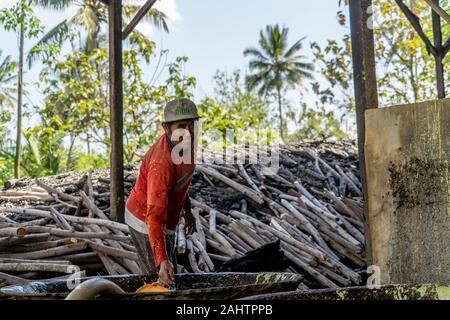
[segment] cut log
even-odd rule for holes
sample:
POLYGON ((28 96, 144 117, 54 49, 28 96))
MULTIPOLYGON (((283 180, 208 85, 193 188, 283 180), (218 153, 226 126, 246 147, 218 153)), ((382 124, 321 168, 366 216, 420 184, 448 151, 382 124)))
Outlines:
MULTIPOLYGON (((119 223, 107 220, 94 218, 76 217, 78 216, 62 215, 69 222, 73 222, 77 223, 90 225, 91 224, 95 224, 122 231, 129 234, 129 227, 125 224, 119 223)), ((52 218, 51 214, 48 211, 32 209, 16 208, 0 208, 0 212, 8 212, 20 214, 30 215, 43 217, 52 218)))
POLYGON ((81 241, 80 243, 65 245, 49 249, 47 249, 31 252, 24 253, 8 254, 0 254, 0 258, 12 258, 33 259, 41 259, 51 257, 55 257, 75 252, 79 252, 85 250, 87 247, 87 243, 81 241))
POLYGON ((56 264, 44 263, 0 263, 0 271, 13 272, 32 272, 39 271, 50 272, 67 273, 71 273, 71 268, 67 268, 71 265, 56 264))
POLYGON ((242 193, 254 201, 259 204, 263 204, 264 200, 255 192, 249 188, 236 182, 229 178, 221 174, 215 170, 211 168, 207 168, 203 166, 197 166, 197 170, 215 178, 223 182, 233 188, 242 193))

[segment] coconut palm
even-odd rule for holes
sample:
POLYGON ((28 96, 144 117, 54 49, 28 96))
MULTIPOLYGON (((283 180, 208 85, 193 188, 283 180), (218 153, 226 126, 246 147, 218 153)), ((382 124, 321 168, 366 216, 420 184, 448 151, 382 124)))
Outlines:
MULTIPOLYGON (((74 15, 60 22, 42 37, 35 46, 31 49, 27 59, 30 65, 40 56, 39 48, 45 47, 50 44, 58 44, 60 47, 70 32, 80 28, 87 32, 86 43, 85 48, 86 52, 92 52, 92 50, 99 47, 99 36, 101 26, 107 23, 108 19, 107 6, 98 0, 32 0, 33 4, 49 9, 62 10, 75 5, 78 9, 74 15)), ((152 8, 146 15, 143 20, 151 23, 164 31, 168 32, 167 17, 164 13, 156 9, 152 8)), ((128 21, 141 7, 136 5, 127 4, 123 6, 123 13, 124 21, 128 21)))
POLYGON ((252 58, 249 63, 249 67, 251 74, 246 77, 247 86, 249 90, 257 89, 260 95, 267 95, 271 93, 275 93, 278 101, 278 110, 280 121, 280 138, 285 141, 284 131, 285 127, 282 109, 282 93, 285 89, 300 87, 305 79, 312 79, 313 64, 302 61, 307 57, 299 54, 303 46, 302 45, 303 38, 294 43, 289 49, 288 46, 288 33, 289 29, 285 27, 281 28, 277 25, 273 26, 267 25, 264 33, 262 29, 260 33, 259 48, 247 48, 244 52, 244 56, 248 56, 252 58))
POLYGON ((3 52, 0 48, 0 105, 12 105, 15 100, 14 94, 15 96, 18 88, 15 88, 15 83, 17 79, 17 74, 13 72, 13 68, 15 64, 12 60, 11 56, 9 55, 3 58, 2 57, 3 52))

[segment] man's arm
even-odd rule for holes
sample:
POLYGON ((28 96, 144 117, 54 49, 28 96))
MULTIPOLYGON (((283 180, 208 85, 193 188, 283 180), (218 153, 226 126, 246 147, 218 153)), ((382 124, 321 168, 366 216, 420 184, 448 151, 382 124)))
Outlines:
POLYGON ((164 284, 169 285, 173 283, 173 267, 170 262, 166 250, 166 240, 165 233, 167 217, 168 193, 173 182, 172 180, 173 174, 170 166, 158 163, 150 166, 147 179, 147 210, 146 221, 148 229, 149 240, 152 248, 155 266, 160 269, 159 274, 160 279, 164 284))
POLYGON ((165 230, 167 218, 167 208, 163 207, 149 206, 147 213, 147 217, 146 221, 148 230, 149 241, 153 252, 154 262, 156 267, 158 268, 161 262, 168 259, 166 249, 165 230))

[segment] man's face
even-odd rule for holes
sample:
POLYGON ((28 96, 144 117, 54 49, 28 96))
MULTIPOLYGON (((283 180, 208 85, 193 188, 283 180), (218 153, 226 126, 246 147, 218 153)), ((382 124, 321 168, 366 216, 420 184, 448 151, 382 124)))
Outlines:
POLYGON ((181 120, 183 121, 178 121, 167 124, 163 124, 163 127, 166 133, 174 144, 177 144, 183 141, 192 143, 195 139, 194 140, 195 135, 196 123, 199 120, 181 120))

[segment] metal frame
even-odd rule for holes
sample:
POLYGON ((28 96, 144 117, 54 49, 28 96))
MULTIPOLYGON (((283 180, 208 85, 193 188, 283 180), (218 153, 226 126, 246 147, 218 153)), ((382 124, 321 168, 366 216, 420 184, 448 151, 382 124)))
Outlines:
MULTIPOLYGON (((372 262, 370 236, 368 221, 368 214, 367 210, 368 206, 365 159, 365 109, 378 108, 378 98, 375 60, 374 51, 374 41, 373 30, 368 26, 369 16, 372 12, 372 0, 350 0, 349 8, 350 10, 350 16, 353 64, 355 97, 357 124, 358 146, 360 169, 363 188, 364 200, 364 212, 366 219, 365 229, 366 231, 366 255, 369 265, 372 262)), ((439 0, 422 0, 430 5, 431 9, 433 29, 433 42, 427 37, 422 28, 419 17, 416 16, 402 0, 395 0, 398 5, 418 35, 424 43, 429 53, 431 53, 435 59, 436 79, 437 77, 436 86, 439 100, 445 97, 444 67, 442 61, 450 49, 450 37, 443 45, 442 40, 441 18, 450 23, 450 15, 440 7, 439 0)))
POLYGON ((428 52, 432 54, 435 60, 436 84, 438 96, 439 99, 446 98, 443 60, 449 51, 450 49, 450 36, 443 45, 441 22, 441 17, 450 24, 450 15, 443 9, 439 6, 439 0, 424 0, 431 8, 433 35, 433 44, 431 41, 425 34, 422 28, 419 17, 412 12, 403 0, 395 0, 395 1, 413 27, 416 32, 422 40, 427 48, 428 52))
MULTIPOLYGON (((354 84, 357 124, 358 148, 361 179, 363 188, 365 221, 368 222, 368 204, 365 161, 365 152, 364 148, 365 142, 365 109, 378 108, 378 95, 375 64, 374 45, 374 40, 373 31, 368 25, 369 13, 372 7, 372 0, 351 0, 349 5, 350 11, 351 39, 352 45, 354 84)), ((371 265, 371 247, 368 223, 365 223, 366 245, 366 258, 371 265)))
MULTIPOLYGON (((122 40, 126 39, 154 4, 157 0, 148 0, 137 13, 130 23, 122 30, 122 0, 100 0, 108 6, 109 16, 109 44, 110 66, 110 104, 111 164, 111 217, 117 221, 123 221, 124 215, 123 147, 123 100, 122 77, 123 68, 122 55, 122 40)), ((367 218, 367 198, 364 145, 365 141, 365 118, 364 114, 366 109, 378 107, 378 95, 375 68, 374 45, 373 31, 367 25, 372 6, 372 0, 350 0, 350 18, 352 38, 355 97, 357 120, 358 143, 361 174, 364 196, 366 200, 365 213, 367 218)), ((450 15, 440 7, 439 0, 424 0, 432 9, 433 35, 433 43, 427 38, 421 26, 419 18, 404 4, 403 0, 395 0, 404 14, 426 46, 428 51, 435 57, 437 81, 436 85, 439 99, 445 97, 444 69, 442 61, 450 49, 450 37, 443 45, 442 41, 441 17, 450 23, 450 15)), ((370 253, 370 243, 366 243, 366 248, 370 253)))
POLYGON ((111 162, 110 166, 111 186, 111 194, 110 198, 111 208, 111 217, 113 220, 123 222, 125 205, 124 200, 124 181, 123 174, 124 170, 123 157, 124 152, 123 143, 123 80, 122 41, 125 40, 151 8, 155 4, 156 0, 148 0, 141 8, 129 24, 122 30, 122 0, 100 0, 108 6, 109 22, 109 57, 110 79, 109 90, 110 88, 110 116, 111 162))

